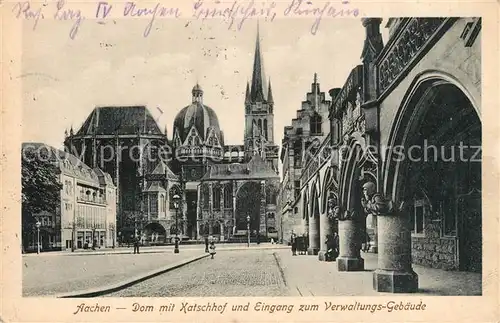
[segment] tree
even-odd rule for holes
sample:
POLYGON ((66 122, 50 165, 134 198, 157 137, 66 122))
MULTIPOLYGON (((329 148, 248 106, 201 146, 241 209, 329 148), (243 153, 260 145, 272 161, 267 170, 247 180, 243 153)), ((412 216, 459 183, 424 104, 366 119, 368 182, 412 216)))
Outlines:
POLYGON ((59 178, 60 169, 54 163, 50 161, 47 153, 43 154, 40 150, 32 151, 25 149, 22 155, 22 225, 23 233, 27 233, 33 228, 36 221, 34 215, 38 214, 44 211, 54 213, 60 205, 60 192, 62 188, 59 178))

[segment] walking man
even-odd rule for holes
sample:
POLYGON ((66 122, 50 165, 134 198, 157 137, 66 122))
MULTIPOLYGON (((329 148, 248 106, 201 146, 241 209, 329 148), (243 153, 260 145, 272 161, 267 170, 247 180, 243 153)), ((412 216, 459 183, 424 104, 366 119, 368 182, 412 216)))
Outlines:
POLYGON ((140 240, 138 236, 136 236, 134 240, 134 254, 139 254, 139 250, 140 240))

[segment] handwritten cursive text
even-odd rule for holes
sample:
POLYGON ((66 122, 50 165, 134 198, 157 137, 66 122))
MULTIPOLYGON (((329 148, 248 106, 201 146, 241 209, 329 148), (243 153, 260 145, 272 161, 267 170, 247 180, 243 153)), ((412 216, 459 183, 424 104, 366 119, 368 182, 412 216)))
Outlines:
POLYGON ((153 23, 157 16, 162 17, 172 17, 177 18, 181 16, 180 8, 168 8, 163 6, 158 3, 153 7, 137 7, 136 2, 127 2, 124 7, 123 16, 126 17, 128 16, 133 17, 151 17, 151 18, 143 33, 144 37, 148 36, 152 28, 153 23))
POLYGON ((332 3, 328 1, 326 2, 322 2, 316 6, 312 1, 296 0, 292 0, 288 7, 284 11, 284 16, 291 16, 314 17, 315 19, 314 23, 311 27, 311 32, 314 36, 317 32, 321 21, 324 16, 333 18, 338 17, 347 17, 351 16, 356 17, 359 15, 359 9, 355 8, 351 9, 345 6, 349 5, 349 1, 343 0, 341 3, 342 8, 334 7, 332 3))

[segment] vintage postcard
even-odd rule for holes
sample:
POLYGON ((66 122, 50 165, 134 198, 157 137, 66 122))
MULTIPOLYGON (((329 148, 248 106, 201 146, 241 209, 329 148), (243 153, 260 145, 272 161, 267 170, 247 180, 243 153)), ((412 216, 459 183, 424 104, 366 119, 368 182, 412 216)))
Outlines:
POLYGON ((498 54, 498 5, 494 2, 381 2, 281 0, 179 1, 27 1, 2 2, 2 302, 0 317, 5 322, 113 321, 120 322, 172 321, 263 322, 423 321, 498 322, 498 164, 497 160, 498 54))

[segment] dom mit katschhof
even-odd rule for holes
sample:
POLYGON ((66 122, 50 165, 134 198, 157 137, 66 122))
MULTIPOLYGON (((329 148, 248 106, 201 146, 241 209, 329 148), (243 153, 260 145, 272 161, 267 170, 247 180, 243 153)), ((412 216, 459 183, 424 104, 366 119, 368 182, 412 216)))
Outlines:
MULTIPOLYGON (((324 261, 328 236, 335 230, 339 235, 339 256, 336 260, 339 271, 363 271, 365 266, 360 250, 368 242, 369 251, 377 254, 377 268, 373 274, 373 288, 380 292, 405 293, 418 291, 418 277, 412 268, 413 264, 439 269, 482 273, 481 153, 476 147, 481 147, 481 18, 392 18, 383 22, 389 30, 389 39, 384 45, 380 31, 382 18, 366 18, 361 21, 366 33, 360 65, 354 66, 343 86, 329 90, 331 102, 325 100, 316 78, 303 106, 290 126, 285 127, 281 155, 283 179, 280 186, 278 207, 283 225, 283 236, 286 243, 293 234, 306 236, 308 243, 308 253, 324 261), (425 141, 427 158, 397 158, 402 150, 406 157, 413 147, 423 147, 425 141), (455 153, 455 158, 450 157, 454 147, 469 147, 455 153)), ((414 149, 413 157, 418 156, 418 149, 414 149)))

